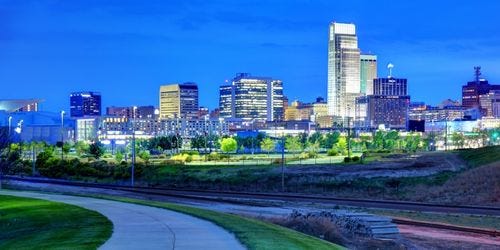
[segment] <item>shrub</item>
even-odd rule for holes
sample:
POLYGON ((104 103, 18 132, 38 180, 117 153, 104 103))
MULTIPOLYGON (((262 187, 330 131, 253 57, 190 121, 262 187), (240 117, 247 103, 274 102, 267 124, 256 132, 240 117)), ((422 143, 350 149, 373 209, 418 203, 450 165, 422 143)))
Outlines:
POLYGON ((331 148, 333 149, 328 150, 327 153, 328 156, 337 156, 339 153, 337 149, 331 148))
POLYGON ((344 163, 347 163, 351 162, 351 158, 349 157, 345 157, 344 159, 344 163))
POLYGON ((305 152, 302 152, 301 154, 300 152, 299 159, 308 159, 309 158, 309 154, 305 152))
POLYGON ((314 158, 319 154, 317 152, 313 151, 308 151, 307 155, 308 153, 308 158, 314 158))
POLYGON ((352 161, 355 162, 359 161, 360 159, 360 157, 358 156, 354 156, 353 158, 352 156, 352 161))

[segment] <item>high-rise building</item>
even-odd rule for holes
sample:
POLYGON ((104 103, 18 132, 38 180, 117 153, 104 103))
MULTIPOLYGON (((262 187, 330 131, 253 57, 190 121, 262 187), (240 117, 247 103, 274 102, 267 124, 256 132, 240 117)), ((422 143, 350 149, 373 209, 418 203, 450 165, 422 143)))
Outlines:
POLYGON ((246 73, 239 73, 232 81, 231 85, 222 85, 219 89, 220 94, 219 99, 220 117, 231 118, 238 118, 248 120, 252 120, 271 121, 284 119, 284 106, 283 85, 282 81, 266 77, 256 77, 246 73))
POLYGON ((109 116, 123 117, 130 118, 154 118, 155 116, 155 112, 156 110, 154 106, 141 106, 135 107, 135 113, 134 111, 134 107, 120 107, 112 106, 106 108, 106 115, 109 116))
POLYGON ((372 95, 373 93, 373 80, 378 77, 377 76, 377 55, 361 54, 360 57, 360 88, 361 94, 368 95, 372 95))
POLYGON ((199 105, 198 92, 198 86, 194 83, 184 83, 182 84, 173 84, 160 86, 159 97, 159 111, 160 119, 177 118, 196 119, 198 114, 199 105))
POLYGON ((481 108, 479 96, 488 94, 490 90, 500 90, 500 85, 490 85, 486 79, 481 79, 481 67, 477 66, 479 67, 474 67, 475 71, 475 80, 467 83, 467 84, 462 86, 462 106, 469 108, 480 108, 483 114, 485 111, 481 108))
POLYGON ((90 117, 101 116, 101 94, 98 92, 74 92, 70 94, 70 117, 90 117))
POLYGON ((391 76, 387 78, 378 78, 374 79, 373 95, 364 96, 357 98, 356 109, 356 126, 363 127, 369 129, 377 128, 379 125, 383 125, 387 128, 398 129, 404 129, 407 127, 408 117, 408 112, 410 101, 410 97, 407 93, 407 79, 395 78, 391 76))
POLYGON ((355 25, 351 24, 340 23, 332 22, 329 27, 328 60, 328 94, 327 99, 329 115, 333 116, 335 122, 343 124, 347 121, 346 117, 352 117, 355 113, 349 111, 354 110, 355 102, 355 98, 361 95, 360 68, 360 52, 357 39, 355 25))
POLYGON ((481 109, 481 115, 483 116, 496 118, 500 118, 500 90, 490 90, 490 92, 486 94, 482 95, 479 96, 480 103, 481 109))

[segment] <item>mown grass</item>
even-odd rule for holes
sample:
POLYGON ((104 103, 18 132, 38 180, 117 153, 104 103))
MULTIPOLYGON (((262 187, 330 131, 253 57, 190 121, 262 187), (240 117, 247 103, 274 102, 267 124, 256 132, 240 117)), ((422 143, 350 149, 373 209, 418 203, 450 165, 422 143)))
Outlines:
POLYGON ((471 167, 475 167, 488 164, 495 162, 500 161, 500 146, 490 146, 488 147, 459 151, 459 156, 466 161, 469 166, 471 167))
POLYGON ((25 198, 5 195, 0 195, 0 249, 95 249, 101 245, 111 236, 113 227, 111 222, 105 217, 99 213, 75 206, 61 203, 29 198, 25 198))
POLYGON ((343 249, 343 247, 296 231, 272 224, 254 219, 202 209, 181 205, 162 202, 141 200, 129 198, 106 196, 98 196, 98 198, 103 198, 118 201, 163 208, 186 214, 210 221, 235 234, 242 244, 249 249, 269 250, 284 249, 313 249, 317 250, 324 249, 343 249))

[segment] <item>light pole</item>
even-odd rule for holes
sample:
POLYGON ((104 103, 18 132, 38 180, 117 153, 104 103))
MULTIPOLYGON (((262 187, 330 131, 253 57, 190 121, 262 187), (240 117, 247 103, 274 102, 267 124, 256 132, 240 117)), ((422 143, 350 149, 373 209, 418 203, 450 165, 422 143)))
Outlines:
POLYGON ((347 133, 348 153, 348 158, 351 158, 351 151, 350 134, 350 111, 351 109, 349 105, 346 107, 348 108, 347 123, 347 129, 348 135, 347 133))
MULTIPOLYGON (((255 137, 254 139, 253 134, 251 138, 252 146, 252 155, 254 155, 254 141, 255 137)), ((252 135, 254 131, 254 125, 255 119, 256 118, 252 119, 252 135)))
POLYGON ((133 108, 132 128, 132 150, 131 169, 131 185, 133 188, 134 184, 135 164, 135 116, 137 107, 135 105, 133 108))
POLYGON ((282 147, 281 164, 281 188, 282 192, 285 192, 285 187, 284 174, 285 156, 285 137, 283 133, 281 140, 282 142, 282 147))
POLYGON ((12 116, 9 116, 8 121, 8 131, 9 141, 10 139, 11 132, 12 120, 12 116))
POLYGON ((64 116, 65 112, 63 109, 61 112, 61 160, 63 160, 63 156, 64 140, 64 116))

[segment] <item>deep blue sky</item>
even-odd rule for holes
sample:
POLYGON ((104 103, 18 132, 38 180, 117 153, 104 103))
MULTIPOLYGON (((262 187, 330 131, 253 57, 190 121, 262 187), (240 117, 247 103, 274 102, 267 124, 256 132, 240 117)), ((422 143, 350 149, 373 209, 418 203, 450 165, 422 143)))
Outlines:
POLYGON ((328 26, 331 21, 356 23, 361 51, 376 53, 379 58, 379 75, 387 75, 385 65, 389 62, 395 63, 394 76, 408 78, 412 100, 436 104, 446 98, 459 99, 462 84, 473 78, 473 66, 482 65, 483 75, 493 83, 500 83, 500 1, 309 1, 305 0, 253 1, 220 0, 216 1, 194 1, 70 0, 0 0, 0 99, 23 98, 42 98, 46 100, 42 106, 44 110, 68 109, 69 91, 98 90, 103 94, 103 106, 118 105, 157 105, 159 84, 193 81, 198 83, 200 90, 200 104, 213 108, 218 105, 218 86, 238 72, 249 72, 255 75, 275 77, 284 81, 286 95, 292 100, 312 101, 317 96, 326 96, 327 80, 327 42, 328 26))

